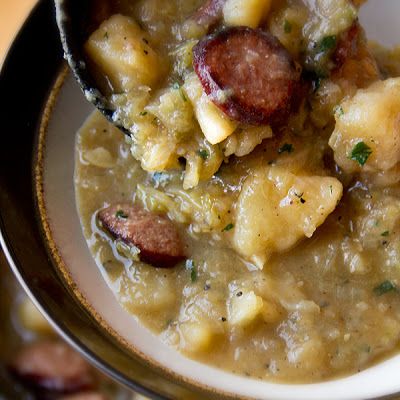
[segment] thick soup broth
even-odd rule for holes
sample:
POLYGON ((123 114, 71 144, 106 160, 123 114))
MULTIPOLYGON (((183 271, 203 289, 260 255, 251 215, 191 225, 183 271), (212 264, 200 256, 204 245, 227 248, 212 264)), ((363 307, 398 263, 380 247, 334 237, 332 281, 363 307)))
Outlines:
MULTIPOLYGON (((400 334, 400 186, 399 182, 400 134, 400 59, 398 52, 368 45, 356 18, 359 4, 354 1, 253 1, 250 9, 246 9, 247 2, 228 0, 212 28, 196 16, 204 1, 125 0, 108 7, 107 19, 88 40, 85 50, 109 85, 109 104, 115 111, 114 119, 132 133, 128 138, 96 111, 77 134, 75 179, 77 203, 84 232, 95 261, 121 305, 170 346, 195 359, 241 375, 282 382, 314 382, 357 372, 397 351, 400 334), (272 35, 285 50, 278 50, 291 62, 281 61, 296 80, 291 98, 300 97, 268 124, 248 123, 255 116, 243 114, 243 98, 238 119, 232 116, 239 108, 239 94, 228 89, 206 95, 206 87, 194 70, 192 54, 210 31, 219 38, 219 30, 235 25, 246 26, 248 37, 256 37, 256 26, 272 35), (172 268, 158 268, 143 260, 141 246, 113 233, 98 217, 100 211, 114 204, 122 204, 114 217, 119 224, 128 223, 126 204, 134 204, 155 215, 165 216, 177 227, 186 256, 172 268), (118 57, 132 51, 132 60, 118 57)), ((247 57, 242 67, 253 67, 253 57, 247 57)), ((205 57, 212 74, 219 70, 205 57)))

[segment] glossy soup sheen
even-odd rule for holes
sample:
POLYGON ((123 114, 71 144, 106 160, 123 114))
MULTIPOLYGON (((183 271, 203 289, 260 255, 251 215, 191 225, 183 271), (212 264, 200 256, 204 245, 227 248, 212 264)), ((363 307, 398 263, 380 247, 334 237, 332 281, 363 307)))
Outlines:
POLYGON ((357 8, 347 1, 329 2, 276 1, 260 24, 271 31, 310 75, 313 82, 300 107, 280 130, 239 125, 229 137, 213 146, 204 138, 192 108, 196 108, 190 92, 194 78, 191 62, 191 47, 206 33, 187 21, 202 2, 181 0, 116 1, 114 10, 137 20, 156 52, 165 62, 157 64, 162 78, 151 84, 151 90, 116 86, 112 75, 110 102, 125 125, 132 128, 132 139, 127 138, 97 113, 93 114, 78 133, 75 181, 78 207, 84 232, 95 260, 120 303, 163 341, 190 357, 241 375, 280 382, 315 382, 359 371, 397 351, 400 334, 400 232, 398 226, 400 215, 399 163, 396 136, 400 135, 400 83, 394 78, 400 75, 400 52, 367 45, 361 38, 358 52, 339 69, 331 69, 330 64, 334 48, 354 24, 357 8), (140 262, 130 248, 104 231, 97 221, 97 212, 110 204, 127 201, 136 203, 155 213, 166 214, 179 228, 189 258, 171 269, 158 269, 140 262), (323 16, 310 6, 312 2, 325 9, 323 16), (383 126, 389 133, 375 138, 383 126))

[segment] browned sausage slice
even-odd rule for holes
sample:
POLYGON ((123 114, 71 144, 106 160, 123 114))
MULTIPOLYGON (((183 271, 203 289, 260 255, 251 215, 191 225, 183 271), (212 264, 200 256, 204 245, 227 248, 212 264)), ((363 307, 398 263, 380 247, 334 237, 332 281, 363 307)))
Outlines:
POLYGON ((217 24, 222 17, 222 13, 223 7, 226 1, 227 0, 206 0, 204 4, 197 10, 191 18, 193 20, 198 24, 205 27, 207 30, 217 24))
POLYGON ((10 368, 14 375, 27 385, 38 390, 43 390, 61 393, 75 393, 84 390, 88 390, 92 389, 94 385, 94 381, 89 364, 78 354, 67 345, 61 342, 44 341, 35 343, 21 350, 12 362, 10 368))
POLYGON ((149 212, 138 206, 131 204, 123 203, 119 203, 102 210, 98 214, 98 219, 106 230, 114 237, 121 240, 127 244, 136 246, 140 251, 140 259, 144 262, 160 268, 171 268, 185 258, 183 246, 176 227, 168 218, 149 212))
POLYGON ((84 392, 86 393, 81 393, 73 395, 68 396, 64 396, 58 400, 107 400, 108 398, 102 394, 97 392, 84 392))
POLYGON ((243 123, 259 125, 280 123, 289 113, 300 89, 300 69, 293 61, 290 55, 274 36, 261 30, 244 27, 233 27, 207 37, 199 42, 194 48, 194 68, 202 83, 204 90, 214 103, 231 118, 243 123))

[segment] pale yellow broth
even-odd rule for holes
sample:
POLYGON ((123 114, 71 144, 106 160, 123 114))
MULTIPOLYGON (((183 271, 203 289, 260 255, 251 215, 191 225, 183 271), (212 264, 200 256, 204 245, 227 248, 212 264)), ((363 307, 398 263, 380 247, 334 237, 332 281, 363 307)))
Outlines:
MULTIPOLYGON (((231 140, 214 147, 206 143, 193 116, 189 117, 190 130, 185 139, 175 137, 166 143, 178 144, 177 149, 187 148, 183 153, 175 152, 176 161, 159 169, 146 168, 150 163, 135 146, 140 139, 129 139, 96 112, 87 121, 77 135, 75 181, 77 203, 83 229, 93 256, 119 302, 164 342, 190 357, 235 373, 260 379, 284 382, 315 382, 357 372, 397 351, 400 334, 400 234, 398 226, 400 215, 400 189, 397 166, 385 172, 363 170, 359 173, 345 173, 336 166, 328 141, 335 127, 334 108, 347 96, 352 96, 358 88, 342 82, 338 84, 326 78, 290 120, 287 127, 271 138, 267 127, 242 137, 242 130, 231 140), (250 209, 241 207, 240 194, 247 182, 265 172, 286 171, 301 176, 334 177, 343 184, 344 192, 339 204, 314 233, 282 251, 274 251, 260 263, 240 254, 233 245, 237 219, 250 209), (114 202, 134 202, 153 212, 167 215, 177 225, 188 250, 188 259, 172 269, 158 269, 137 261, 128 248, 112 238, 99 226, 96 217, 99 210, 114 202), (196 157, 201 173, 193 180, 193 170, 188 169, 190 157, 180 164, 188 147, 192 155, 207 148, 207 157, 196 157), (252 312, 258 305, 249 305, 240 318, 231 310, 244 299, 262 303, 262 311, 252 312), (238 155, 227 156, 229 146, 238 155), (191 175, 191 185, 183 188, 191 175), (290 151, 281 150, 289 143, 290 151)), ((202 2, 171 1, 165 9, 155 0, 144 0, 137 3, 123 2, 117 4, 118 10, 139 19, 149 32, 156 47, 174 63, 174 57, 171 52, 181 41, 176 27, 202 2)), ((149 100, 131 92, 114 104, 130 123, 141 123, 141 117, 158 129, 158 136, 162 134, 163 124, 148 111, 143 111, 144 103, 157 100, 157 89, 149 100)), ((271 30, 279 37, 278 20, 281 27, 282 17, 307 18, 304 12, 292 13, 300 1, 276 2, 268 23, 271 30)), ((394 76, 400 65, 398 53, 375 48, 375 52, 386 77, 394 76)), ((294 55, 298 51, 295 30, 292 39, 279 36, 294 55)), ((169 85, 177 79, 177 69, 173 67, 163 84, 169 85)), ((154 133, 145 135, 145 140, 158 140, 154 133)), ((166 154, 160 152, 156 158, 161 160, 166 154)), ((292 233, 288 225, 287 237, 292 233)))

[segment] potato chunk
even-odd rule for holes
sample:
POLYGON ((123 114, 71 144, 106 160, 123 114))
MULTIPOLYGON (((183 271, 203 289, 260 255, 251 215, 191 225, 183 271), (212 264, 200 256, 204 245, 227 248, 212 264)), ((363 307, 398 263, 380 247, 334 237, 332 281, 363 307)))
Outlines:
MULTIPOLYGON (((194 108, 195 114, 202 131, 207 140, 212 144, 217 144, 223 141, 234 132, 238 124, 230 119, 211 102, 203 90, 200 82, 196 75, 193 73, 186 78, 184 88, 194 108)), ((220 96, 224 96, 222 92, 220 96)))
POLYGON ((224 6, 223 11, 224 19, 225 23, 229 26, 247 26, 252 28, 256 28, 258 26, 262 19, 268 12, 271 6, 271 0, 227 0, 224 6))
POLYGON ((255 294, 252 290, 251 292, 244 293, 239 297, 235 294, 231 299, 228 308, 228 320, 231 325, 244 327, 248 325, 254 321, 257 316, 259 316, 263 309, 263 299, 255 294))
POLYGON ((235 249, 261 269, 273 252, 280 252, 289 249, 304 237, 310 238, 318 227, 335 208, 342 195, 342 185, 337 179, 329 177, 309 176, 298 176, 280 167, 272 167, 257 169, 245 182, 237 204, 237 217, 233 241, 235 249))
POLYGON ((152 86, 159 78, 161 73, 160 69, 162 64, 158 55, 149 45, 149 37, 139 26, 133 19, 120 15, 114 15, 109 19, 102 23, 100 27, 91 35, 85 46, 85 51, 100 71, 107 76, 116 92, 127 92, 142 85, 152 86))
POLYGON ((187 351, 193 353, 199 352, 207 350, 210 346, 214 335, 211 329, 207 325, 207 323, 188 323, 181 324, 180 329, 184 342, 182 347, 187 351))
POLYGON ((334 151, 336 163, 346 172, 351 173, 360 171, 373 172, 385 171, 395 166, 400 160, 400 78, 376 82, 366 89, 358 90, 355 96, 342 102, 335 113, 336 123, 335 129, 329 141, 329 145, 334 151), (360 158, 355 154, 357 144, 360 148, 359 143, 364 143, 363 147, 366 159, 360 158))

